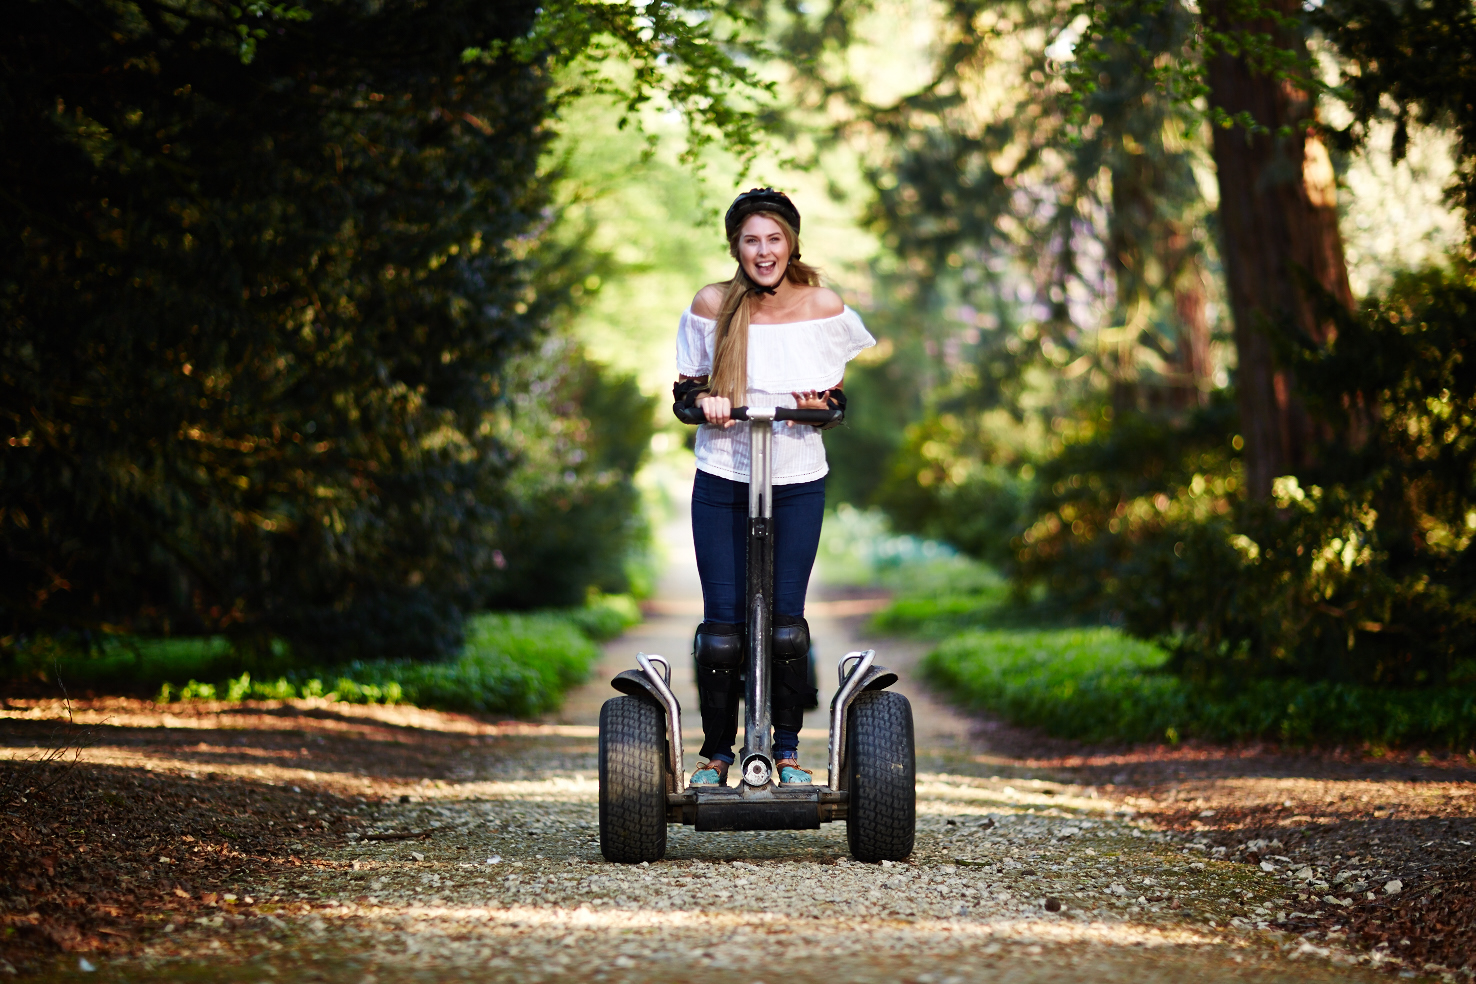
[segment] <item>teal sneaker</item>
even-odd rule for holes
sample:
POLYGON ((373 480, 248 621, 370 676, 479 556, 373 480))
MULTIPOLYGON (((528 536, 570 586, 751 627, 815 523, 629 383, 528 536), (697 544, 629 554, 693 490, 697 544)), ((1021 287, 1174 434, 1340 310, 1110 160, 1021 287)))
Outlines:
POLYGON ((794 760, 786 760, 778 763, 780 781, 780 785, 804 785, 811 784, 813 780, 813 772, 800 768, 794 760))
POLYGON ((727 762, 713 761, 706 763, 699 763, 691 778, 690 785, 726 785, 727 762))

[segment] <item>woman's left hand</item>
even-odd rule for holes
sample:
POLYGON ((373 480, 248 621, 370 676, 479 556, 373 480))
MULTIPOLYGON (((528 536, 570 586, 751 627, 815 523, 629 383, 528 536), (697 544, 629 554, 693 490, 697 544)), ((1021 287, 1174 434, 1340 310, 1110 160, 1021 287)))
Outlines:
MULTIPOLYGON (((827 399, 831 390, 821 391, 809 390, 807 391, 793 391, 792 395, 796 402, 796 409, 829 410, 827 399)), ((786 421, 787 425, 792 427, 795 421, 786 421)))

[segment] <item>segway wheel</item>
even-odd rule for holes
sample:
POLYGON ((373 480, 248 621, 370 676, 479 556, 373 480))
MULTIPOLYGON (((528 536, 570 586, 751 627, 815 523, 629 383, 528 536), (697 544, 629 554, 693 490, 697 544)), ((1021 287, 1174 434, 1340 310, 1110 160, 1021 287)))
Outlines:
POLYGON ((909 701, 901 694, 889 691, 860 693, 850 708, 848 717, 846 774, 848 793, 847 841, 853 857, 862 862, 902 861, 912 853, 915 839, 915 757, 913 720, 909 701))
POLYGON ((602 855, 611 862, 630 863, 661 860, 666 850, 666 728, 664 712, 651 702, 632 696, 619 696, 606 701, 601 710, 599 732, 599 829, 602 855))

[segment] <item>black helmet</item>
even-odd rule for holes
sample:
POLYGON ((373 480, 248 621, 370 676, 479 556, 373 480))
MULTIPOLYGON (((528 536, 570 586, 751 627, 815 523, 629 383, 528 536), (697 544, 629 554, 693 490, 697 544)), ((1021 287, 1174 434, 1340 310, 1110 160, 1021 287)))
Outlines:
POLYGON ((741 194, 734 200, 725 216, 725 229, 727 238, 731 241, 745 218, 756 212, 772 211, 784 218, 798 235, 801 220, 799 212, 787 195, 770 187, 752 189, 741 194))

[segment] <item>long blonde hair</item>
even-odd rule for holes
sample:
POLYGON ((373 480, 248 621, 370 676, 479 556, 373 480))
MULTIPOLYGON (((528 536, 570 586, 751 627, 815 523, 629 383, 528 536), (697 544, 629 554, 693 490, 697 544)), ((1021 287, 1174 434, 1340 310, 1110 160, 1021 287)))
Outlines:
MULTIPOLYGON (((751 296, 763 289, 748 277, 740 262, 733 278, 723 284, 725 291, 717 317, 712 365, 708 389, 712 395, 728 397, 735 406, 745 404, 747 397, 747 382, 746 375, 751 296)), ((790 256, 784 279, 795 284, 805 286, 819 286, 821 281, 819 270, 800 261, 799 239, 795 230, 781 215, 771 211, 758 211, 751 214, 770 218, 779 225, 789 246, 790 256)), ((742 234, 741 226, 730 239, 730 255, 736 260, 739 255, 738 244, 742 234)))

